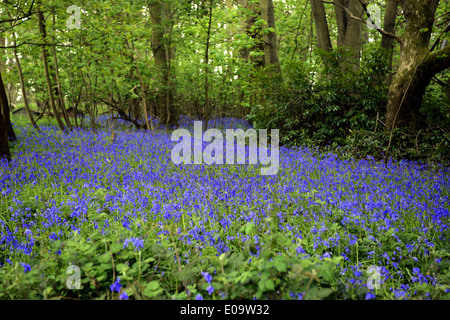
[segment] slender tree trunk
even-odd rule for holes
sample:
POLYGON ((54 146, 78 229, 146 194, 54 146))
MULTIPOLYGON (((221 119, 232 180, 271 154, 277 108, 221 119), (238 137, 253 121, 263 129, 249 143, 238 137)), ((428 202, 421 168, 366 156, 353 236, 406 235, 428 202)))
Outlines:
POLYGON ((78 103, 80 99, 81 93, 81 88, 80 88, 78 100, 76 104, 75 105, 74 98, 74 85, 72 79, 72 70, 71 57, 72 53, 70 51, 69 54, 69 73, 68 71, 69 78, 70 94, 70 105, 72 109, 74 116, 75 127, 78 127, 77 113, 78 109, 78 103))
POLYGON ((209 0, 209 16, 207 33, 206 37, 205 56, 205 66, 204 70, 205 74, 205 109, 204 113, 205 119, 205 131, 208 127, 209 115, 210 110, 209 91, 209 87, 208 83, 209 77, 209 59, 210 39, 212 22, 213 4, 213 0, 209 0))
POLYGON ((51 82, 48 61, 48 56, 46 47, 47 41, 44 18, 43 13, 40 7, 40 2, 38 5, 39 9, 38 10, 38 21, 40 33, 42 37, 44 45, 42 45, 42 54, 44 65, 45 76, 47 85, 47 90, 49 97, 51 107, 59 127, 62 131, 66 130, 61 120, 59 112, 57 111, 53 95, 52 83, 51 82))
POLYGON ((242 48, 240 51, 241 58, 245 61, 252 61, 254 66, 263 66, 264 62, 259 56, 251 57, 250 52, 254 51, 258 52, 260 51, 264 51, 263 38, 262 40, 261 28, 255 26, 255 23, 260 15, 260 10, 256 3, 248 0, 238 0, 240 6, 245 9, 251 12, 245 19, 241 20, 242 27, 242 33, 244 33, 248 36, 253 39, 255 45, 250 48, 242 48))
MULTIPOLYGON (((58 63, 55 45, 51 45, 54 63, 54 69, 55 81, 57 85, 57 89, 59 101, 59 105, 62 112, 63 117, 70 131, 72 131, 73 130, 72 125, 68 116, 67 113, 64 100, 64 97, 62 93, 61 80, 60 82, 58 63)), ((52 8, 53 14, 53 29, 55 26, 55 16, 54 7, 52 8)), ((55 39, 53 36, 53 44, 55 44, 55 39)))
MULTIPOLYGON (((395 30, 395 25, 397 14, 398 0, 388 0, 387 3, 384 20, 384 25, 383 29, 388 32, 394 34, 395 30)), ((393 50, 394 38, 383 34, 382 37, 381 43, 381 47, 387 50, 393 50)))
MULTIPOLYGON (((28 102, 27 94, 21 66, 19 58, 17 53, 17 49, 14 47, 14 50, 13 48, 16 63, 19 75, 20 83, 21 85, 23 98, 25 107, 29 118, 31 123, 36 130, 40 132, 40 129, 36 122, 35 123, 34 117, 30 109, 28 102)), ((16 45, 16 40, 15 38, 14 40, 14 46, 16 45)), ((14 38, 16 37, 14 33, 14 38)))
MULTIPOLYGON (((291 60, 293 60, 295 56, 296 52, 298 48, 299 43, 298 42, 298 37, 300 36, 300 32, 303 31, 302 28, 303 24, 302 23, 305 16, 305 12, 308 7, 307 3, 308 5, 309 0, 305 0, 304 7, 300 15, 300 17, 297 29, 296 30, 296 34, 294 40, 294 45, 295 43, 294 49, 291 56, 291 60)), ((307 62, 308 50, 308 46, 307 46, 305 51, 304 56, 301 57, 303 61, 307 62)), ((299 51, 302 53, 303 51, 304 50, 299 51)))
POLYGON ((275 72, 281 75, 281 70, 279 62, 278 55, 276 35, 275 31, 274 31, 264 29, 270 28, 273 30, 275 30, 275 19, 273 1, 271 0, 260 0, 261 17, 267 24, 266 28, 263 28, 264 54, 265 53, 264 57, 265 61, 265 66, 275 66, 275 72))
MULTIPOLYGON (((397 14, 398 0, 388 0, 386 9, 385 13, 384 24, 384 30, 390 33, 395 34, 395 25, 397 14)), ((392 69, 394 42, 394 38, 383 34, 381 42, 381 46, 386 52, 386 60, 388 64, 390 70, 392 69)), ((392 76, 388 76, 389 84, 392 80, 392 76)))
MULTIPOLYGON (((147 130, 151 130, 152 134, 154 131, 153 121, 149 122, 148 116, 147 105, 147 101, 145 92, 144 83, 138 66, 137 63, 136 64, 136 70, 140 85, 140 89, 143 102, 143 112, 146 124, 147 130)), ((136 62, 136 60, 135 56, 134 55, 134 43, 132 39, 131 41, 131 49, 130 47, 131 53, 131 57, 133 62, 136 62)))
POLYGON ((153 1, 149 6, 151 16, 152 28, 151 46, 158 72, 159 82, 162 88, 159 92, 156 99, 160 118, 160 123, 168 124, 166 123, 172 124, 176 123, 176 119, 173 100, 174 93, 173 88, 170 83, 171 74, 170 65, 170 61, 173 57, 173 50, 168 46, 170 45, 166 39, 168 27, 167 26, 169 18, 168 15, 168 5, 163 1, 153 1))

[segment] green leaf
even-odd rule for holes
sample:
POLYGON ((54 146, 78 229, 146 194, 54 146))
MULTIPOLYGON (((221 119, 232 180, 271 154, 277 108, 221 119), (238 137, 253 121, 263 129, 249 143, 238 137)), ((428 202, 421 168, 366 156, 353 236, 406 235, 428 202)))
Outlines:
POLYGON ((110 257, 111 258, 109 253, 105 253, 98 257, 98 261, 102 263, 108 263, 110 261, 110 257))
POLYGON ((114 243, 116 244, 112 244, 111 247, 111 251, 114 253, 116 253, 120 251, 123 247, 123 245, 119 243, 114 243))
POLYGON ((268 280, 265 280, 264 285, 267 290, 271 291, 275 290, 275 286, 274 282, 270 279, 266 279, 268 280))
POLYGON ((146 289, 153 291, 157 290, 160 286, 159 282, 157 281, 151 281, 146 287, 146 289))
POLYGON ((118 264, 116 266, 116 270, 119 272, 124 272, 129 269, 129 266, 123 263, 118 264))

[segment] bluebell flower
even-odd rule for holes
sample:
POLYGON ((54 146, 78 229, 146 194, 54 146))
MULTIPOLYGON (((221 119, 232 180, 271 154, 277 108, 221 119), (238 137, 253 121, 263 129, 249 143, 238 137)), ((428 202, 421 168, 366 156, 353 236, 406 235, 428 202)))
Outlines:
POLYGON ((120 300, 128 300, 129 298, 129 297, 125 291, 123 291, 121 295, 119 297, 120 300))
POLYGON ((25 273, 31 271, 31 266, 28 264, 24 263, 20 263, 24 269, 23 273, 24 272, 25 273))
POLYGON ((376 295, 370 292, 368 292, 365 297, 365 300, 375 299, 376 297, 376 295))
POLYGON ((127 248, 130 243, 132 243, 135 249, 135 251, 138 251, 144 247, 144 243, 142 239, 132 237, 130 238, 125 239, 124 244, 123 242, 123 247, 124 249, 127 248))
POLYGON ((198 300, 203 300, 203 298, 201 294, 200 293, 196 295, 195 299, 198 300))
POLYGON ((214 291, 214 287, 211 285, 206 289, 211 296, 214 291))
POLYGON ((118 277, 115 282, 115 283, 110 286, 110 289, 112 292, 117 291, 115 292, 120 292, 122 285, 121 287, 120 281, 120 277, 118 277))
POLYGON ((200 273, 204 276, 205 280, 209 283, 211 283, 212 279, 212 277, 209 273, 205 272, 200 273))

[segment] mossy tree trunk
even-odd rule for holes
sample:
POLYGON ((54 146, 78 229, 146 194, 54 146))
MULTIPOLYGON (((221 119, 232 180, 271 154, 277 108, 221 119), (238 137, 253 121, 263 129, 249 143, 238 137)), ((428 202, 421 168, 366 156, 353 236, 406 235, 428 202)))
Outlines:
POLYGON ((428 85, 434 75, 450 67, 450 47, 446 47, 440 50, 430 53, 428 48, 433 27, 434 19, 439 0, 401 0, 400 4, 404 12, 406 20, 406 28, 402 43, 402 47, 398 69, 392 80, 389 90, 387 106, 387 125, 388 129, 395 127, 410 125, 413 129, 419 119, 419 111, 423 96, 428 85))

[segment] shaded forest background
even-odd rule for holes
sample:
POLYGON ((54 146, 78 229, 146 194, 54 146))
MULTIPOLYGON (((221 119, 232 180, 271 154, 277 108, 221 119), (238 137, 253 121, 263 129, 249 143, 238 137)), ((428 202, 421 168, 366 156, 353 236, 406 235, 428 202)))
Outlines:
POLYGON ((450 25, 450 2, 434 0, 399 0, 377 1, 343 0, 328 1, 310 0, 147 0, 131 1, 113 0, 91 1, 39 0, 12 1, 2 0, 0 6, 0 157, 11 158, 10 145, 16 139, 10 117, 15 113, 26 114, 37 131, 41 120, 51 117, 63 132, 82 126, 97 130, 100 125, 96 120, 106 114, 126 121, 136 128, 153 131, 177 128, 182 116, 203 120, 206 127, 214 127, 218 118, 231 117, 246 119, 256 128, 280 129, 281 144, 287 146, 305 145, 338 151, 345 157, 386 159, 390 157, 448 163, 450 158, 450 48, 448 44, 450 25))

